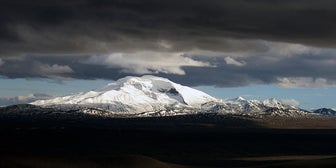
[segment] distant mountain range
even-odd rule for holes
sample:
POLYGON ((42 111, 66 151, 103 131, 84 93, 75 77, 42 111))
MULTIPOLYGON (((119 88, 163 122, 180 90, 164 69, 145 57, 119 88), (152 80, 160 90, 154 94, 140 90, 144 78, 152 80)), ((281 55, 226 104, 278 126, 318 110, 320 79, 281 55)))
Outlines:
POLYGON ((247 100, 241 97, 223 100, 215 98, 205 93, 195 89, 175 83, 165 78, 146 75, 141 77, 125 77, 103 87, 92 91, 75 94, 62 97, 57 97, 49 98, 44 95, 42 100, 37 100, 25 105, 16 105, 0 108, 0 114, 17 114, 32 115, 37 114, 41 115, 74 114, 78 115, 83 114, 87 114, 101 116, 149 116, 163 116, 184 115, 202 113, 233 114, 236 115, 262 116, 268 115, 275 116, 297 117, 302 116, 331 115, 336 115, 336 111, 324 108, 313 111, 309 111, 285 104, 275 99, 268 99, 263 101, 253 100, 247 100))
POLYGON ((312 112, 319 114, 325 115, 329 115, 336 116, 336 110, 329 108, 322 108, 320 109, 315 110, 312 112))

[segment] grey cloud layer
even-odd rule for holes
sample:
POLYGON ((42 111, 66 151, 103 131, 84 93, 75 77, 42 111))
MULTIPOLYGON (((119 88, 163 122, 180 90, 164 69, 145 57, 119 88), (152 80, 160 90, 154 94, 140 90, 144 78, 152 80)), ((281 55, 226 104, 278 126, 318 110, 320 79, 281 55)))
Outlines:
MULTIPOLYGON (((92 63, 92 56, 28 56, 19 61, 11 59, 6 60, 0 69, 0 75, 6 76, 10 78, 27 77, 38 77, 42 78, 47 77, 55 79, 94 79, 99 78, 115 80, 128 75, 138 75, 140 74, 129 70, 137 70, 138 67, 147 68, 142 74, 150 74, 157 73, 157 75, 169 78, 176 82, 191 86, 208 85, 213 85, 221 87, 233 87, 254 84, 277 84, 283 87, 316 87, 335 86, 336 82, 335 69, 336 63, 332 55, 328 55, 329 51, 325 51, 316 57, 308 53, 289 57, 288 56, 274 57, 271 59, 264 58, 268 56, 258 56, 240 57, 225 59, 229 57, 220 56, 214 57, 190 56, 187 58, 198 64, 206 62, 211 66, 199 66, 185 65, 181 66, 177 65, 173 68, 168 70, 173 71, 169 73, 162 71, 148 71, 151 69, 159 68, 164 69, 166 65, 165 61, 155 65, 158 67, 148 66, 142 62, 136 63, 140 60, 130 61, 136 65, 124 64, 111 64, 107 61, 95 60, 92 63), (178 72, 183 71, 184 75, 177 73, 173 73, 176 67, 178 72), (44 68, 48 68, 48 70, 40 71, 44 68), (244 65, 241 65, 243 61, 244 65)), ((101 59, 108 59, 104 55, 101 59)))
POLYGON ((177 82, 194 86, 198 85, 239 86, 262 83, 271 84, 276 83, 284 87, 320 87, 326 85, 335 85, 336 51, 334 50, 336 42, 336 1, 332 0, 250 0, 171 0, 167 1, 149 0, 31 0, 5 0, 0 3, 0 75, 11 78, 28 77, 50 78, 60 80, 76 78, 85 79, 103 78, 108 79, 115 79, 128 75, 152 73, 171 78, 177 82))
POLYGON ((253 50, 263 50, 246 42, 234 42, 229 39, 260 39, 291 42, 322 46, 335 46, 336 28, 336 2, 332 0, 323 0, 319 1, 311 0, 272 0, 268 1, 260 0, 247 1, 243 0, 230 0, 226 1, 218 0, 203 1, 199 0, 173 0, 167 1, 145 0, 61 0, 57 1, 45 0, 26 1, 16 0, 9 0, 1 2, 0 9, 0 56, 7 56, 31 53, 103 53, 115 51, 159 50, 182 51, 197 48, 205 50, 222 51, 253 50), (160 45, 162 40, 168 45, 160 45))
POLYGON ((197 61, 186 56, 182 53, 173 53, 151 52, 137 52, 133 53, 115 53, 107 55, 92 56, 82 62, 88 64, 103 65, 109 67, 121 68, 123 72, 126 72, 135 74, 158 73, 165 73, 174 74, 185 75, 185 71, 181 68, 184 66, 197 67, 207 67, 212 66, 206 62, 197 61))

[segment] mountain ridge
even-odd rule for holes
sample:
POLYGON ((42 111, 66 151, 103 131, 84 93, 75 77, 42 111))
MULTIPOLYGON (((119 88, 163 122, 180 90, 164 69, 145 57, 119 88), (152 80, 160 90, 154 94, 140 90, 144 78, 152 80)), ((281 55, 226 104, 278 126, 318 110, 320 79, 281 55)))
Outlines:
POLYGON ((317 109, 312 112, 318 114, 327 115, 336 116, 336 110, 335 110, 332 108, 319 108, 321 109, 317 109))
POLYGON ((117 113, 133 113, 136 115, 147 116, 160 115, 164 116, 171 115, 179 115, 201 113, 237 114, 252 115, 274 115, 291 116, 306 115, 307 111, 299 108, 284 104, 273 98, 262 101, 254 100, 248 100, 242 97, 238 97, 233 99, 217 99, 201 91, 175 83, 165 78, 148 75, 140 77, 135 77, 131 76, 120 79, 101 88, 89 91, 62 97, 57 97, 45 100, 40 100, 32 102, 31 104, 46 107, 52 107, 60 110, 81 109, 90 109, 94 108, 117 113))

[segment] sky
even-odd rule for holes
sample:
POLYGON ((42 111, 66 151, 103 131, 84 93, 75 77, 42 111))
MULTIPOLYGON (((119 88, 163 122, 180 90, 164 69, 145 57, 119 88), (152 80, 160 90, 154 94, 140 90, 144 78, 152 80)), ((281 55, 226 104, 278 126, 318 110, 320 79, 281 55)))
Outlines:
POLYGON ((171 0, 167 1, 147 0, 26 0, 2 0, 0 7, 0 105, 22 102, 35 96, 56 96, 94 89, 126 76, 140 76, 149 74, 168 78, 172 81, 199 89, 219 98, 230 98, 241 96, 252 99, 278 98, 284 102, 305 108, 336 107, 336 49, 336 2, 332 0, 221 0, 171 0))

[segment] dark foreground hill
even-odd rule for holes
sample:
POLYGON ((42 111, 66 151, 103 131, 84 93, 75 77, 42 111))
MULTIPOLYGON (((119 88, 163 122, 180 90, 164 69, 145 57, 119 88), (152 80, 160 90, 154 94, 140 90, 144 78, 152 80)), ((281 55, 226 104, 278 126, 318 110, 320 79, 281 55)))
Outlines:
POLYGON ((36 118, 19 116, 1 117, 0 126, 0 167, 26 168, 35 167, 51 168, 55 167, 74 168, 79 167, 83 168, 90 167, 182 167, 336 167, 336 134, 334 118, 297 119, 293 118, 266 116, 262 119, 249 116, 221 115, 213 114, 197 114, 182 116, 137 118, 101 118, 86 116, 79 118, 36 118))

